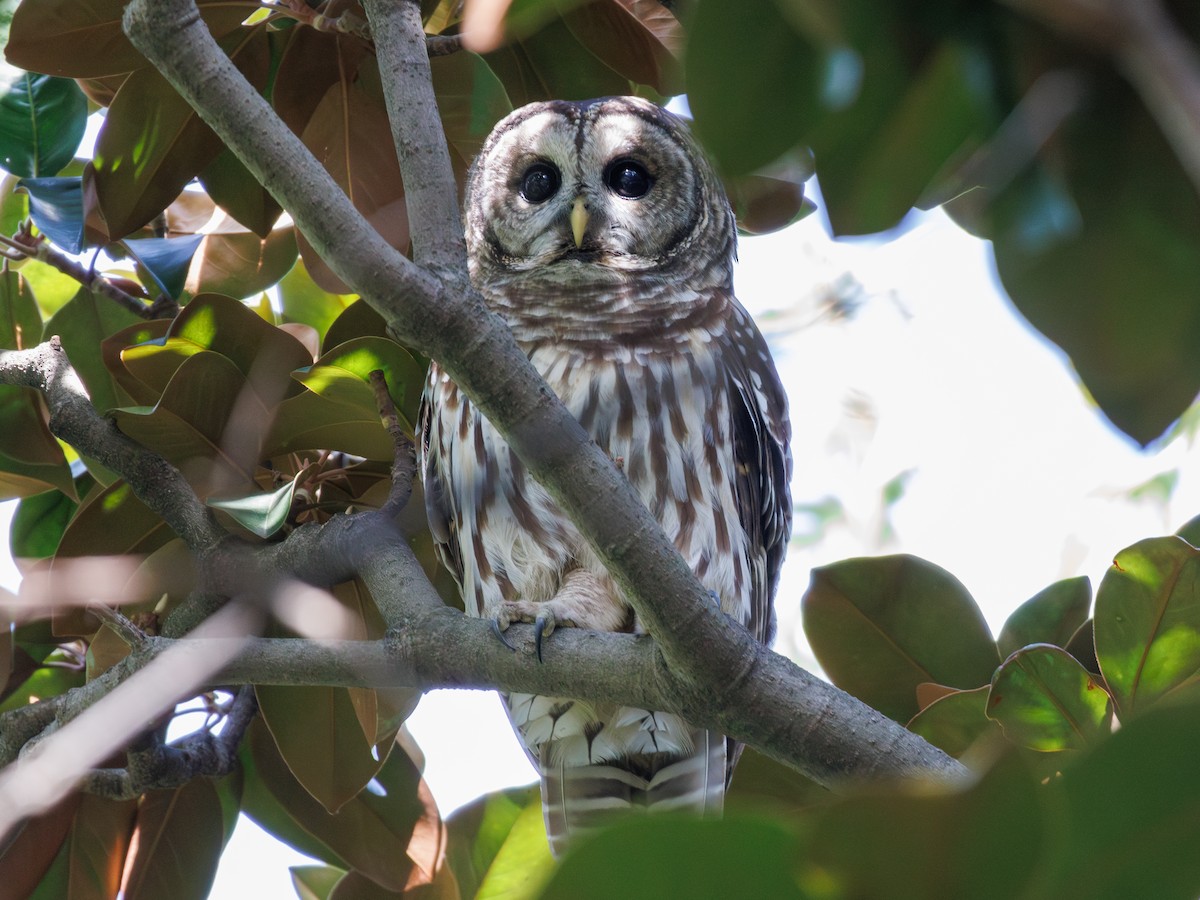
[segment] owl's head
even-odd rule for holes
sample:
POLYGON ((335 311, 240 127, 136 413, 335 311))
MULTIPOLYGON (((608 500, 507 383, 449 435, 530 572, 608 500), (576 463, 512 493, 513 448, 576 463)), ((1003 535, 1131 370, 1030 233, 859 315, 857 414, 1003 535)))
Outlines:
POLYGON ((657 278, 699 287, 698 280, 715 287, 729 284, 736 232, 734 218, 718 178, 683 120, 639 97, 614 97, 580 102, 555 101, 530 104, 511 113, 491 132, 469 174, 466 195, 466 236, 473 279, 482 287, 609 285, 657 278))

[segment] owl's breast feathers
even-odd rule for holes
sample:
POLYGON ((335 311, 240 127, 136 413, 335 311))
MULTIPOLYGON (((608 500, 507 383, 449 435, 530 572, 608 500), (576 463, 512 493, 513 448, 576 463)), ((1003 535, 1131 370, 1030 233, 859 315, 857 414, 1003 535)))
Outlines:
MULTIPOLYGON (((533 364, 597 443, 614 460, 705 587, 762 642, 769 642, 774 632, 773 596, 790 531, 788 424, 786 400, 763 337, 741 305, 727 291, 692 297, 683 300, 654 318, 613 316, 625 301, 609 294, 594 315, 539 316, 524 302, 519 313, 501 307, 533 364)), ((489 617, 504 600, 551 600, 575 571, 584 570, 598 590, 596 601, 622 614, 576 626, 638 631, 636 618, 584 539, 492 427, 434 363, 423 403, 421 457, 430 523, 445 560, 460 580, 468 613, 489 617)), ((714 779, 709 770, 730 773, 741 747, 689 726, 673 715, 554 698, 511 695, 510 711, 528 752, 543 771, 548 823, 556 813, 550 799, 558 789, 584 795, 594 778, 599 804, 623 778, 631 797, 652 796, 654 801, 718 810, 724 775, 714 779)))

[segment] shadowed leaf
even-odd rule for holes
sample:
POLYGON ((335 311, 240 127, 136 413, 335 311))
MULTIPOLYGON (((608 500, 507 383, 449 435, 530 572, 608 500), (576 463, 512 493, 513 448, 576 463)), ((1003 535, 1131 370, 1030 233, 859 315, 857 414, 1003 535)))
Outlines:
POLYGON ((905 722, 918 712, 915 690, 919 683, 930 682, 968 690, 989 682, 1000 660, 981 613, 965 587, 946 571, 917 557, 903 555, 849 560, 816 569, 802 602, 804 628, 819 662, 835 683, 890 717, 905 722))
POLYGON ((205 900, 209 894, 225 839, 222 806, 214 784, 207 778, 195 778, 179 789, 149 791, 142 797, 137 816, 138 844, 126 881, 125 900, 157 900, 161 898, 205 900))
POLYGON ((926 706, 907 723, 907 728, 957 759, 984 737, 999 735, 997 723, 988 718, 986 709, 990 688, 986 686, 967 691, 954 691, 944 695, 926 706))
POLYGON ((1007 619, 996 642, 1000 652, 1005 657, 1030 644, 1044 643, 1066 648, 1072 636, 1085 621, 1091 604, 1091 586, 1088 577, 1078 577, 1059 581, 1042 590, 1015 610, 1007 619))
POLYGON ((83 197, 80 177, 63 177, 23 178, 18 185, 28 194, 30 216, 39 231, 59 247, 69 253, 80 253, 83 247, 83 197))

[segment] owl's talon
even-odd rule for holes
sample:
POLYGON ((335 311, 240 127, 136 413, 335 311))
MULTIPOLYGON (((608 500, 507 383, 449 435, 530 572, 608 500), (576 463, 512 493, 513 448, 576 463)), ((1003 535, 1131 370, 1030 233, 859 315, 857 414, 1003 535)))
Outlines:
POLYGON ((553 614, 547 611, 542 611, 537 614, 534 623, 535 648, 537 658, 539 663, 543 662, 542 647, 543 637, 548 637, 554 630, 556 626, 556 620, 553 614))
POLYGON ((506 647, 511 651, 516 652, 518 648, 508 640, 500 626, 499 622, 495 617, 490 620, 490 628, 495 637, 506 647))

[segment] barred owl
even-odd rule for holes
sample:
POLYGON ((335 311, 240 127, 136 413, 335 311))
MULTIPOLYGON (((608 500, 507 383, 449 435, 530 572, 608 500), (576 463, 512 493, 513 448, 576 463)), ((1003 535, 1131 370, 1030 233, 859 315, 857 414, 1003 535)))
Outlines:
MULTIPOLYGON (((519 109, 495 126, 469 173, 464 206, 471 279, 493 309, 504 317, 530 360, 601 448, 611 455, 715 601, 764 643, 774 636, 773 598, 791 526, 789 428, 785 396, 763 337, 731 291, 736 224, 720 182, 681 119, 638 97, 536 103, 519 109)), ((430 523, 444 560, 458 578, 468 613, 492 619, 500 630, 515 622, 535 622, 538 648, 556 626, 639 633, 638 618, 589 546, 488 421, 435 363, 426 386, 422 417, 421 466, 430 523)), ((552 851, 601 824, 617 809, 686 809, 718 814, 741 745, 668 714, 573 699, 511 693, 505 698, 516 732, 541 775, 544 810, 552 851)))

